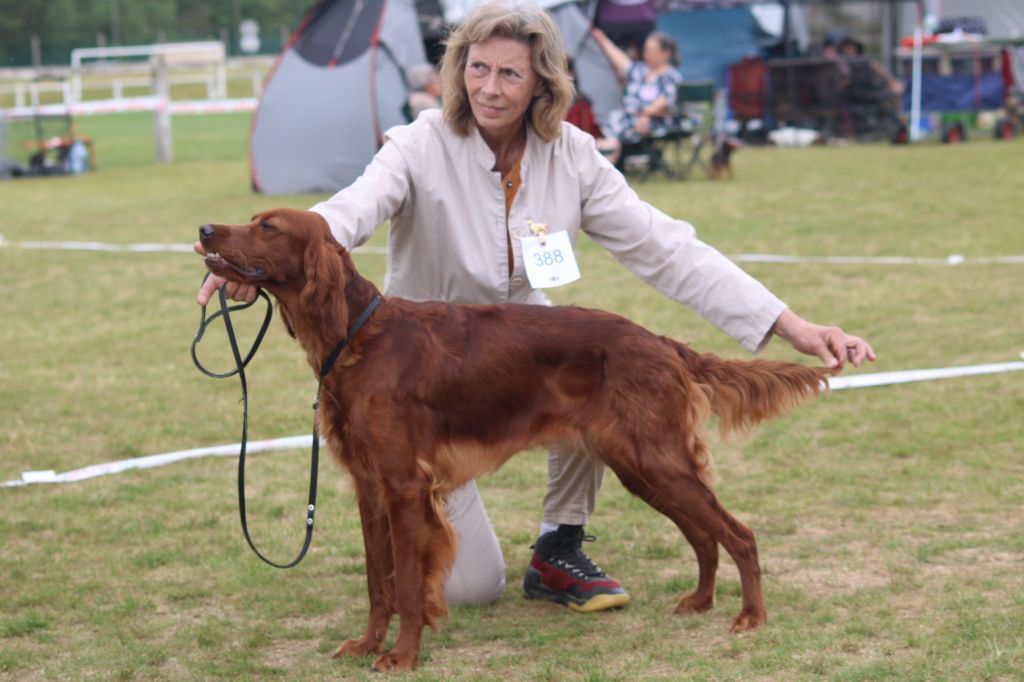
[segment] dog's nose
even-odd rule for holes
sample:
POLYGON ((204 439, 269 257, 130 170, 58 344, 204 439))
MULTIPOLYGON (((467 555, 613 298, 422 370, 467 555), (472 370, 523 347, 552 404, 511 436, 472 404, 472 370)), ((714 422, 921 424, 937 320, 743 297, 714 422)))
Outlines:
POLYGON ((208 239, 214 236, 215 232, 215 228, 210 224, 204 224, 199 227, 200 240, 208 239))

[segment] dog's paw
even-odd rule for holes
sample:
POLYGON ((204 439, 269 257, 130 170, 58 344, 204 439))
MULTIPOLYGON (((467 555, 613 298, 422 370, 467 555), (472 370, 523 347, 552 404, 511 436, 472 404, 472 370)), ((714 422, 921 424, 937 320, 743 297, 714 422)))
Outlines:
POLYGON ((416 654, 405 654, 396 652, 393 650, 386 653, 377 659, 371 667, 371 671, 378 672, 406 672, 414 670, 418 661, 416 654))
POLYGON ((733 620, 730 630, 733 633, 740 633, 752 630, 762 625, 767 622, 767 616, 766 612, 752 612, 745 610, 739 613, 733 620))
POLYGON ((360 639, 352 639, 344 641, 332 656, 336 658, 348 656, 364 656, 378 652, 381 646, 379 641, 367 638, 360 639))
POLYGON ((713 608, 715 604, 714 595, 706 596, 693 593, 681 598, 673 612, 678 615, 686 615, 703 613, 713 608))

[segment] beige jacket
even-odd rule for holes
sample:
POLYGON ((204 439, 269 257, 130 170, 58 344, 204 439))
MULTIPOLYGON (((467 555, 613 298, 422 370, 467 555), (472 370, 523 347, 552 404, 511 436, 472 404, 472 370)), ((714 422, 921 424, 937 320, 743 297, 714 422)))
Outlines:
POLYGON ((389 129, 384 145, 356 182, 311 208, 325 217, 339 243, 351 248, 365 242, 379 225, 391 219, 384 293, 414 300, 441 300, 463 303, 545 302, 543 295, 530 287, 524 270, 519 238, 528 235, 527 220, 547 224, 549 233, 566 230, 573 242, 581 229, 637 276, 668 297, 686 305, 755 353, 768 341, 770 328, 786 305, 719 252, 698 239, 691 224, 674 219, 639 199, 621 174, 597 152, 593 138, 566 122, 557 141, 546 143, 530 130, 521 166, 522 185, 513 202, 506 225, 504 194, 493 154, 475 129, 466 137, 457 136, 444 121, 439 110, 424 111, 412 124, 389 129), (513 265, 509 275, 507 234, 511 234, 513 265))

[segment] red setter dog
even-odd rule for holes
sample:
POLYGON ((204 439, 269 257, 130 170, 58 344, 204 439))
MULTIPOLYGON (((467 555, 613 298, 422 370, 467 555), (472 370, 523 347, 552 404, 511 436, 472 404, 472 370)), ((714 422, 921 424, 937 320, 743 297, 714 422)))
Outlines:
MULTIPOLYGON (((746 631, 764 623, 767 617, 754 534, 722 507, 711 488, 702 425, 711 412, 719 417, 723 430, 749 426, 819 393, 826 371, 785 362, 726 360, 698 353, 605 311, 530 305, 460 305, 385 297, 323 381, 318 420, 335 456, 352 474, 362 523, 371 609, 365 636, 342 643, 335 656, 379 653, 394 612, 401 618, 397 642, 372 665, 377 670, 410 670, 417 664, 422 628, 448 613, 442 588, 456 551, 456 537, 445 515, 445 496, 468 481, 496 469, 517 452, 541 444, 569 442, 611 467, 626 488, 673 521, 692 545, 699 565, 699 585, 676 605, 676 613, 704 612, 714 606, 719 544, 723 545, 738 566, 742 584, 742 609, 732 622, 733 631, 746 631)), ((277 208, 257 215, 246 225, 204 225, 200 231, 208 269, 231 280, 259 285, 276 297, 287 329, 302 345, 315 375, 353 321, 379 292, 357 272, 348 252, 333 239, 323 218, 311 212, 277 208)))

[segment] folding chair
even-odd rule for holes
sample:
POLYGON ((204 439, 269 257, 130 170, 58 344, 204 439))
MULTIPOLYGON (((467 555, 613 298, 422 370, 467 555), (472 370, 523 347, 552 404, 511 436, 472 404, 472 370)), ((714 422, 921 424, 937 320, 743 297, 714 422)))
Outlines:
POLYGON ((639 179, 644 182, 649 175, 655 172, 663 172, 667 178, 675 178, 678 174, 670 156, 670 151, 674 151, 673 156, 678 159, 680 155, 678 148, 681 141, 692 133, 687 121, 683 121, 684 125, 678 128, 671 129, 660 135, 647 137, 639 142, 624 145, 620 159, 621 169, 625 171, 629 169, 634 161, 639 161, 643 169, 639 179))
POLYGON ((676 102, 677 112, 690 122, 691 131, 680 139, 678 175, 683 179, 687 178, 695 166, 699 166, 707 171, 707 165, 704 157, 704 149, 712 139, 714 134, 714 114, 716 93, 713 81, 693 81, 680 83, 677 87, 676 102))
POLYGON ((681 124, 659 136, 649 137, 633 145, 627 145, 622 151, 622 161, 628 165, 629 159, 638 158, 644 161, 644 169, 640 179, 645 180, 651 173, 660 171, 670 178, 686 179, 695 165, 707 169, 704 150, 709 141, 713 138, 715 101, 716 93, 713 81, 693 81, 677 84, 675 107, 677 115, 681 117, 681 124))

